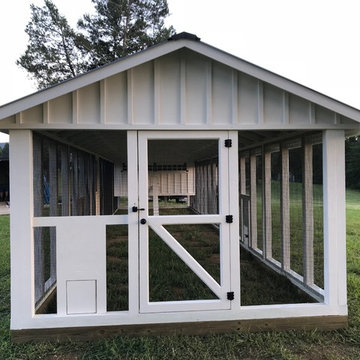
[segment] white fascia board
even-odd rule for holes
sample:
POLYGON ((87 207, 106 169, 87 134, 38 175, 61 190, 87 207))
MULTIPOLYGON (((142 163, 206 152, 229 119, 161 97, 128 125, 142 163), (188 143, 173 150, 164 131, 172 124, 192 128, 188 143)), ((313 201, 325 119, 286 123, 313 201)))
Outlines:
POLYGON ((303 98, 309 101, 322 106, 339 114, 349 118, 358 122, 360 122, 360 110, 350 106, 302 85, 244 60, 207 44, 199 42, 189 41, 186 47, 192 50, 237 70, 251 76, 291 93, 303 98))
POLYGON ((182 48, 190 41, 184 40, 178 40, 174 41, 169 41, 152 47, 148 49, 118 60, 111 64, 107 65, 71 79, 65 81, 61 83, 29 95, 4 105, 0 107, 0 120, 25 110, 43 103, 71 92, 111 76, 142 64, 182 48))

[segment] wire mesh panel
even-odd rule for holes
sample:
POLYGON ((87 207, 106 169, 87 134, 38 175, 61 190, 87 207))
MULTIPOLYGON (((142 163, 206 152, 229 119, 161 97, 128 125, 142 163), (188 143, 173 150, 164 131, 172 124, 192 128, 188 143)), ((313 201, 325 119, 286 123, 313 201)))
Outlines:
POLYGON ((191 208, 195 213, 204 214, 218 214, 218 160, 217 156, 218 148, 218 141, 214 140, 187 140, 173 140, 170 142, 166 140, 150 140, 148 146, 149 161, 148 162, 148 191, 149 197, 148 201, 149 213, 153 215, 181 214, 183 208, 191 208))
POLYGON ((303 170, 302 157, 303 151, 301 147, 300 148, 290 149, 289 152, 289 193, 290 197, 289 201, 290 211, 290 263, 291 269, 303 276, 303 203, 302 199, 303 187, 302 180, 303 182, 303 170))
POLYGON ((256 197, 257 205, 256 223, 257 231, 257 247, 259 250, 263 250, 263 236, 264 238, 263 229, 263 196, 264 198, 263 189, 263 185, 264 181, 263 176, 263 165, 264 167, 262 155, 257 155, 256 158, 256 197))
POLYGON ((34 267, 35 309, 35 314, 44 314, 55 313, 57 312, 56 303, 55 289, 57 277, 56 274, 56 234, 55 227, 34 227, 34 267))
POLYGON ((271 153, 271 223, 272 227, 271 231, 272 239, 272 258, 280 262, 281 260, 281 155, 280 151, 276 151, 271 153))
MULTIPOLYGON (((219 299, 180 258, 174 253, 154 231, 150 229, 149 238, 149 295, 150 301, 200 300, 203 299, 219 299)), ((220 260, 219 237, 219 230, 211 224, 197 224, 183 225, 168 225, 164 227, 185 249, 219 284, 220 282, 220 260)))
POLYGON ((106 225, 106 254, 107 274, 106 278, 107 284, 107 311, 117 311, 128 310, 128 225, 106 225))
POLYGON ((314 245, 314 283, 321 288, 324 288, 324 239, 323 208, 323 183, 322 160, 322 144, 315 144, 313 147, 313 229, 314 233, 313 237, 314 245))
POLYGON ((96 215, 96 206, 95 202, 96 194, 96 160, 94 156, 38 134, 33 134, 33 141, 34 163, 34 214, 36 217, 43 216, 71 216, 92 215, 96 215))
POLYGON ((310 302, 323 300, 324 268, 323 225, 322 147, 320 134, 312 134, 301 137, 284 139, 280 142, 269 143, 260 147, 255 145, 240 153, 240 182, 239 186, 240 200, 241 266, 242 305, 259 304, 310 302), (245 241, 246 237, 247 214, 249 206, 251 215, 249 241, 245 241), (246 194, 248 171, 250 175, 250 200, 246 194), (260 284, 265 278, 268 284, 250 286, 251 282, 255 282, 255 276, 260 284), (270 270, 266 271, 264 266, 258 267, 259 263, 265 264, 270 270), (246 162, 249 158, 250 168, 247 172, 246 162), (273 269, 278 274, 272 273, 273 269))

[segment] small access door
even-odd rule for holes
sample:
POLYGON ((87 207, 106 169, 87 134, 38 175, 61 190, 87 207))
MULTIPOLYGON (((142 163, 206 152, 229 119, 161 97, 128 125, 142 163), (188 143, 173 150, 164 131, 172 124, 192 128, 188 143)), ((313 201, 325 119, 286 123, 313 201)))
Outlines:
POLYGON ((230 287, 230 237, 229 196, 229 152, 226 141, 229 134, 225 131, 212 132, 206 131, 140 131, 138 135, 139 147, 139 205, 137 209, 139 217, 140 283, 140 309, 141 313, 226 309, 230 309, 230 302, 232 295, 230 287))

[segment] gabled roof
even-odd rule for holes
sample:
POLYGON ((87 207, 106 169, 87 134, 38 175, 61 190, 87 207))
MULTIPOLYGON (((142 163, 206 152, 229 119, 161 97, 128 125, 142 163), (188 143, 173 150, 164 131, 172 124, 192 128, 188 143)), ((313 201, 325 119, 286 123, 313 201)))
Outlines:
POLYGON ((187 33, 181 33, 174 36, 165 41, 138 53, 119 59, 114 62, 58 84, 24 97, 4 105, 0 107, 0 120, 10 116, 88 85, 145 63, 183 48, 186 48, 237 70, 293 94, 331 110, 340 115, 347 117, 360 123, 360 110, 345 104, 311 89, 260 67, 200 41, 197 36, 187 33))

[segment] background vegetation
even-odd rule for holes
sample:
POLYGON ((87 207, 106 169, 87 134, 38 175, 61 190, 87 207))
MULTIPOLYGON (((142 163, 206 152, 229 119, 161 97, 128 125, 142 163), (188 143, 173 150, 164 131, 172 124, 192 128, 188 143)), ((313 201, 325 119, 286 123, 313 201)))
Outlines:
POLYGON ((51 343, 29 344, 13 344, 10 339, 9 325, 10 317, 10 298, 9 294, 10 280, 9 251, 9 216, 0 216, 0 359, 139 359, 335 359, 360 359, 360 353, 360 214, 360 191, 347 190, 347 245, 349 326, 345 329, 327 332, 317 330, 309 331, 290 331, 282 332, 270 331, 258 333, 246 333, 200 336, 125 337, 120 337, 80 343, 70 341, 62 344, 51 343))

